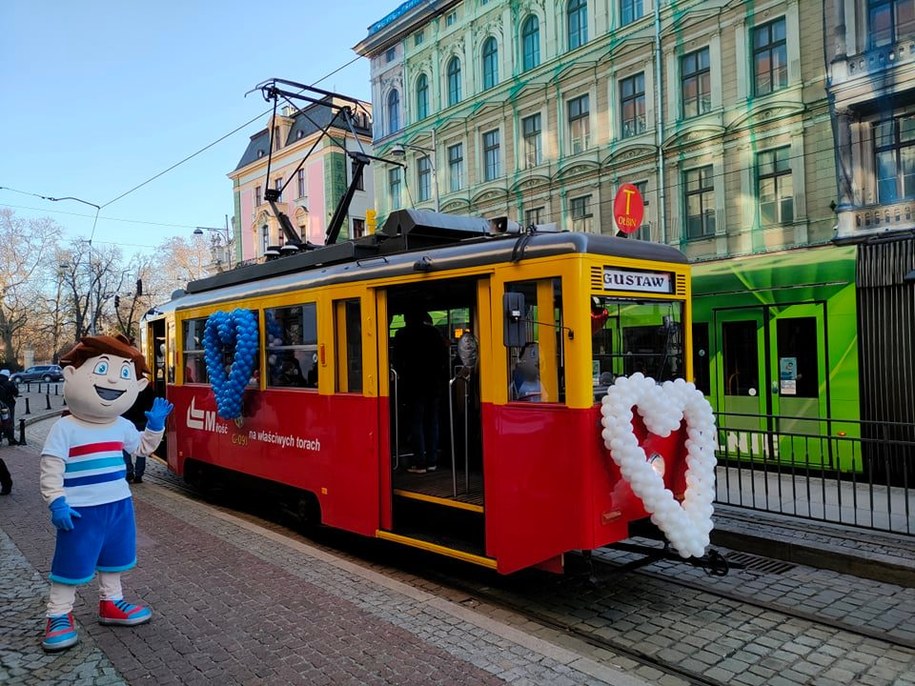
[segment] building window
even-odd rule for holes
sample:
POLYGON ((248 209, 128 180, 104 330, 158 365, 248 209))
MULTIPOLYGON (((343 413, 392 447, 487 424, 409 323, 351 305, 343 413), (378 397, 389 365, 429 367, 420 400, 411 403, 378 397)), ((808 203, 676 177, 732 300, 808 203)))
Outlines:
POLYGON ((902 199, 915 197, 915 116, 907 116, 877 123, 874 128, 878 198, 879 203, 891 203, 902 199))
POLYGON ((627 25, 639 19, 643 16, 643 0, 620 0, 621 25, 627 25))
POLYGON ((483 86, 485 90, 493 87, 498 83, 498 51, 496 39, 493 37, 488 37, 484 43, 482 53, 483 81, 483 86))
POLYGON ((417 159, 417 182, 419 198, 420 202, 428 201, 431 196, 431 165, 429 156, 425 156, 417 159))
POLYGON ((417 80, 416 91, 416 121, 422 120, 428 116, 428 80, 426 74, 421 74, 417 80))
POLYGON ((586 0, 569 0, 567 7, 567 34, 569 51, 575 49, 585 44, 588 40, 587 29, 587 4, 586 0))
POLYGON ((788 83, 786 32, 786 21, 784 17, 755 28, 753 32, 755 88, 755 94, 759 96, 768 94, 786 87, 788 83))
POLYGON ((389 63, 393 62, 396 56, 396 48, 391 46, 386 52, 386 62, 389 63))
POLYGON ((868 4, 868 22, 871 47, 876 48, 891 44, 915 32, 915 0, 870 0, 868 4))
POLYGON ((625 138, 643 133, 646 129, 644 73, 640 73, 620 81, 621 106, 622 118, 622 137, 625 138))
POLYGON ((459 58, 455 56, 449 60, 447 68, 448 98, 448 105, 451 106, 458 104, 461 99, 461 66, 459 58))
POLYGON ((542 163, 542 134, 541 115, 538 113, 522 119, 522 124, 524 155, 524 168, 526 169, 534 167, 542 163))
MULTIPOLYGON (((647 212, 640 227, 631 235, 636 239, 646 241, 651 241, 651 225, 647 218, 647 212)), ((634 184, 643 200, 643 205, 647 208, 649 201, 647 197, 647 181, 642 181, 634 183, 634 184)))
POLYGON ((304 169, 299 169, 297 172, 297 190, 298 194, 297 197, 301 198, 305 196, 305 174, 304 169))
POLYGON ((493 180, 501 176, 500 163, 500 131, 496 129, 483 134, 484 162, 485 166, 484 171, 484 180, 489 181, 493 180))
POLYGON ((352 238, 355 239, 363 237, 365 234, 365 220, 360 218, 354 218, 353 221, 352 234, 352 238))
POLYGON ((715 235, 715 206, 713 168, 711 164, 704 167, 683 171, 683 182, 685 193, 686 237, 692 239, 715 235))
POLYGON ((255 188, 255 207, 262 205, 262 187, 258 185, 255 188))
POLYGON ((680 61, 681 72, 682 113, 684 118, 693 117, 711 111, 711 92, 710 71, 709 48, 704 48, 683 56, 680 61))
POLYGON ((364 167, 360 167, 355 160, 351 160, 351 178, 355 180, 355 190, 364 191, 364 167))
POLYGON ((280 132, 280 128, 276 125, 273 129, 273 150, 276 151, 280 149, 281 147, 280 132))
POLYGON ((418 31, 414 36, 414 47, 418 46, 422 44, 424 40, 424 36, 423 31, 418 31))
POLYGON ((265 254, 270 244, 269 226, 267 224, 263 224, 261 229, 262 233, 262 248, 261 255, 265 254))
POLYGON ((399 92, 395 89, 389 93, 387 104, 388 125, 389 125, 388 133, 392 134, 400 129, 400 99, 399 92))
POLYGON ((590 128, 589 105, 589 96, 586 94, 568 101, 568 112, 569 130, 570 150, 573 155, 590 147, 590 128))
POLYGON ((457 12, 453 11, 447 15, 445 22, 447 27, 453 26, 457 20, 457 12))
POLYGON ((574 231, 589 232, 592 230, 592 216, 590 207, 591 195, 582 196, 570 199, 570 208, 572 220, 572 227, 574 231))
POLYGON ((545 207, 541 206, 525 210, 525 227, 542 223, 544 208, 545 207))
POLYGON ((523 70, 526 71, 534 68, 540 65, 539 26, 539 18, 535 15, 529 15, 524 22, 522 26, 523 70))
POLYGON ((451 192, 455 192, 461 190, 464 185, 463 143, 459 143, 448 147, 449 186, 451 192))
POLYGON ((388 170, 388 179, 389 193, 391 208, 394 209, 401 207, 401 167, 396 167, 388 170))
POLYGON ((788 223, 793 222, 793 181, 790 160, 790 146, 757 153, 757 193, 761 225, 788 223))
POLYGON ((278 177, 280 178, 275 179, 275 189, 277 193, 277 201, 282 203, 282 197, 283 181, 282 177, 278 177))

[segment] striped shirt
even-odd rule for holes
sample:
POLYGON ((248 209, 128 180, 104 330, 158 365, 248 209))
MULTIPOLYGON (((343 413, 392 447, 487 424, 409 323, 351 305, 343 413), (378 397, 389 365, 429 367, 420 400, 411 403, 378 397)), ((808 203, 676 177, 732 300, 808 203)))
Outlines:
POLYGON ((135 452, 140 446, 140 434, 131 422, 119 416, 112 424, 94 425, 83 423, 71 416, 66 416, 56 422, 49 432, 41 455, 60 458, 65 464, 63 487, 68 504, 75 507, 99 505, 118 501, 132 496, 125 478, 126 470, 122 451, 135 452))

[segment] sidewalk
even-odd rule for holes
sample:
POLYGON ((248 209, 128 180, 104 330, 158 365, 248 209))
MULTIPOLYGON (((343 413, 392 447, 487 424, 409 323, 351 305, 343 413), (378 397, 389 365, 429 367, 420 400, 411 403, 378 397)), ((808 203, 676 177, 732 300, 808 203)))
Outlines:
POLYGON ((50 422, 40 422, 27 429, 28 446, 0 450, 14 476, 14 493, 0 500, 0 683, 33 684, 209 683, 232 684, 499 684, 642 684, 641 680, 455 604, 173 492, 146 484, 135 488, 139 567, 124 576, 128 599, 148 602, 155 614, 152 623, 137 627, 101 627, 95 620, 97 601, 95 585, 82 586, 75 611, 82 641, 71 650, 49 655, 40 650, 47 576, 55 535, 37 488, 38 454, 50 422))

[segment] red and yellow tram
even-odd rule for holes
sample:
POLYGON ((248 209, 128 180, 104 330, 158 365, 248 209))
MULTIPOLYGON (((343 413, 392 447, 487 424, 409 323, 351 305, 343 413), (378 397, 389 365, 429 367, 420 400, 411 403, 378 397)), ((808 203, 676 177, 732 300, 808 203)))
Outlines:
MULTIPOLYGON (((689 266, 681 253, 667 246, 600 235, 542 230, 513 233, 483 220, 406 209, 393 213, 378 234, 222 273, 197 282, 146 317, 143 346, 156 371, 155 384, 176 405, 167 427, 167 459, 170 470, 189 479, 204 479, 223 471, 276 484, 326 525, 447 555, 508 573, 534 565, 559 571, 564 552, 593 549, 628 537, 630 525, 648 516, 601 440, 600 398, 616 377, 640 371, 656 379, 691 378, 689 266), (392 346, 405 312, 417 308, 425 312, 451 345, 453 359, 442 389, 439 470, 422 474, 409 474, 410 446, 400 383, 404 371, 393 366, 392 346), (242 417, 229 421, 219 416, 205 361, 204 329, 208 316, 241 308, 254 314, 258 325, 257 359, 243 396, 242 417), (514 375, 533 346, 536 392, 521 393, 514 375), (478 354, 462 357, 459 349, 464 342, 478 354)), ((633 428, 647 454, 664 457, 663 484, 680 498, 686 488, 685 428, 662 438, 649 434, 637 418, 633 428)))

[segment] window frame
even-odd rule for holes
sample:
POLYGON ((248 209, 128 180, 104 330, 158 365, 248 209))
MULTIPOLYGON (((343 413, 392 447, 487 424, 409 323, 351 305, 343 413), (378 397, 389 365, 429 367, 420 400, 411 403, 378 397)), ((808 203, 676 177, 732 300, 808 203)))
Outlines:
POLYGON ((418 202, 426 202, 430 200, 432 195, 431 174, 431 158, 427 155, 416 158, 417 188, 418 202))
POLYGON ((298 198, 302 198, 305 197, 305 170, 301 168, 297 170, 297 184, 298 198))
POLYGON ((421 73, 417 79, 415 91, 416 101, 416 122, 428 117, 429 96, 428 78, 425 73, 421 73))
POLYGON ((758 97, 770 95, 788 87, 790 78, 788 67, 787 36, 787 19, 784 15, 753 27, 751 36, 752 54, 753 94, 758 97), (768 53, 768 67, 769 89, 764 91, 762 85, 760 68, 760 57, 768 53), (757 45, 758 38, 763 31, 767 33, 767 43, 761 47, 757 45), (784 34, 782 38, 773 40, 774 29, 780 25, 784 34), (777 53, 780 57, 782 68, 773 67, 774 61, 773 57, 777 53), (775 75, 783 75, 783 82, 780 78, 779 85, 775 85, 775 75))
POLYGON ((715 235, 716 227, 716 216, 714 170, 713 165, 709 164, 682 170, 682 182, 684 190, 683 199, 684 232, 687 240, 701 240, 715 235), (690 202, 691 198, 698 198, 699 208, 699 214, 690 214, 690 202), (698 217, 699 225, 699 232, 693 232, 691 228, 691 221, 693 217, 698 217), (691 174, 696 174, 695 180, 698 185, 694 190, 690 190, 691 174))
POLYGON ((457 55, 453 55, 449 60, 446 67, 447 79, 446 77, 448 99, 447 97, 448 106, 454 106, 460 103, 462 98, 461 85, 461 63, 460 59, 457 55))
POLYGON ((588 41, 588 11, 587 0, 568 0, 566 7, 566 38, 569 52, 585 45, 588 41))
POLYGON ((499 82, 498 55, 498 42, 494 36, 490 36, 484 41, 481 53, 482 57, 482 65, 483 89, 487 90, 496 86, 499 82))
POLYGON ((680 56, 681 109, 681 116, 685 119, 701 116, 711 111, 711 81, 710 50, 707 46, 680 56), (687 89, 690 82, 695 82, 696 86, 695 90, 696 94, 694 98, 687 97, 687 89), (688 111, 688 103, 695 103, 695 112, 688 111), (696 64, 688 71, 688 64, 692 60, 696 64), (703 82, 707 87, 707 91, 703 92, 702 88, 703 82), (704 54, 705 61, 704 66, 701 58, 704 54))
POLYGON ((532 13, 527 16, 522 24, 521 30, 522 60, 522 71, 528 71, 537 67, 540 65, 540 22, 539 18, 536 14, 532 13))
POLYGON ((645 72, 642 71, 619 80, 621 139, 630 138, 643 134, 647 129, 647 116, 645 92, 645 72), (634 116, 626 119, 626 107, 631 105, 634 109, 634 116), (626 90, 631 84, 632 92, 627 94, 626 90), (627 125, 632 125, 632 130, 627 133, 627 125))
POLYGON ((587 233, 593 232, 593 213, 591 209, 591 204, 592 194, 589 193, 584 195, 569 198, 569 214, 572 221, 572 230, 587 233))
POLYGON ((386 100, 386 112, 388 123, 388 134, 392 135, 401 129, 400 120, 400 96, 398 88, 392 88, 386 100))
POLYGON ((644 17, 644 4, 643 0, 620 0, 619 9, 620 7, 620 26, 626 26, 635 22, 644 17), (627 10, 630 16, 627 20, 627 10), (638 9, 638 13, 636 15, 636 9, 638 9))
POLYGON ((396 209, 402 207, 402 178, 401 167, 397 166, 388 169, 388 196, 391 203, 391 208, 396 209))
POLYGON ((485 182, 496 180, 502 176, 501 171, 500 157, 501 151, 501 133, 499 127, 481 133, 481 138, 483 154, 483 168, 484 172, 483 177, 485 182))
POLYGON ((911 174, 906 174, 905 159, 903 152, 915 146, 915 114, 897 116, 892 118, 874 122, 872 132, 874 144, 874 180, 877 198, 877 202, 881 204, 890 204, 910 200, 915 197, 915 150, 911 156, 911 174), (881 166, 880 162, 881 154, 891 153, 894 171, 893 197, 884 197, 882 189, 883 183, 890 177, 880 178, 881 166), (901 123, 905 120, 912 120, 912 134, 910 140, 903 140, 903 127, 901 123), (886 139, 885 134, 880 134, 880 128, 888 125, 892 127, 892 141, 887 144, 880 144, 881 139, 886 139), (906 193, 906 176, 912 179, 911 185, 912 192, 906 193))
POLYGON ((758 225, 763 226, 774 226, 794 223, 794 197, 795 193, 793 175, 793 170, 791 166, 791 147, 789 145, 775 147, 757 152, 755 158, 756 194, 758 213, 758 225), (776 211, 776 220, 772 222, 764 222, 763 217, 762 186, 764 181, 773 181, 773 194, 776 211), (772 172, 762 173, 763 156, 772 155, 772 172), (786 196, 781 196, 780 188, 787 178, 791 183, 791 192, 786 196), (785 200, 790 200, 790 218, 785 218, 783 204, 785 200), (787 165, 787 169, 779 169, 779 161, 784 161, 787 165), (779 153, 785 153, 785 157, 780 160, 779 153))
POLYGON ((464 168, 463 141, 447 147, 448 158, 449 178, 449 188, 451 192, 457 192, 463 190, 464 186, 464 168), (456 151, 456 156, 452 151, 456 151))
POLYGON ((590 148, 590 101, 589 92, 566 100, 566 111, 569 130, 569 154, 578 154, 590 148), (580 141, 580 147, 576 150, 576 140, 580 141))
POLYGON ((316 301, 305 301, 286 305, 264 309, 264 328, 266 341, 263 346, 267 367, 264 382, 266 389, 291 389, 316 392, 318 388, 317 375, 318 371, 319 323, 318 306, 316 301), (271 327, 271 317, 277 311, 290 311, 297 308, 301 310, 301 342, 285 343, 288 328, 283 328, 283 344, 273 346, 271 337, 278 335, 271 327), (292 353, 294 359, 299 366, 299 371, 304 382, 302 385, 294 384, 275 383, 276 367, 270 358, 278 354, 292 353), (301 366, 302 360, 295 354, 299 352, 312 355, 312 366, 307 373, 301 366), (309 374, 313 369, 315 373, 313 386, 307 383, 309 374), (306 312, 311 312, 310 322, 306 312))
POLYGON ((530 169, 542 164, 543 160, 542 147, 542 117, 540 112, 537 112, 521 119, 522 128, 522 135, 524 162, 524 169, 530 169), (531 128, 527 125, 531 121, 531 128), (532 128, 535 123, 537 128, 532 128))

